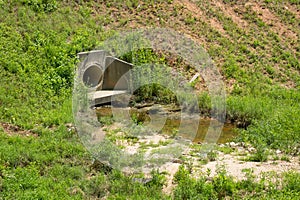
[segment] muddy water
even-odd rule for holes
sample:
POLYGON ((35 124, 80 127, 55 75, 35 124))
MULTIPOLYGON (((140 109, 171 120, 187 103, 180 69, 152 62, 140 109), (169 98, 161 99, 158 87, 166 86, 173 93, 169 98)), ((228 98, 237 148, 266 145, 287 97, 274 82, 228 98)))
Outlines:
MULTIPOLYGON (((182 137, 186 138, 193 141, 195 143, 200 143, 204 141, 205 137, 209 137, 208 132, 209 127, 212 132, 209 132, 213 135, 217 135, 217 143, 226 143, 238 135, 234 129, 236 128, 233 124, 227 123, 223 125, 221 133, 218 132, 214 133, 214 130, 218 131, 217 126, 221 126, 216 120, 204 118, 190 117, 192 116, 187 117, 181 116, 180 111, 172 109, 169 107, 150 107, 138 109, 134 108, 126 108, 128 113, 135 122, 142 124, 152 130, 164 134, 172 136, 176 136, 178 134, 182 137)), ((96 112, 98 118, 105 117, 113 117, 113 112, 111 107, 97 107, 96 112)), ((118 111, 123 110, 125 108, 113 108, 118 111)))

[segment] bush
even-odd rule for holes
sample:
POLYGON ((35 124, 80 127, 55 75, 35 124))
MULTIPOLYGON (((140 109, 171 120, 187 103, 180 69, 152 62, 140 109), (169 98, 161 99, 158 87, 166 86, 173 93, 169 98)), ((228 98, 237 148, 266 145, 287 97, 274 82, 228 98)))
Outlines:
POLYGON ((36 12, 52 12, 56 10, 57 8, 57 4, 56 0, 21 0, 22 3, 28 6, 36 12))

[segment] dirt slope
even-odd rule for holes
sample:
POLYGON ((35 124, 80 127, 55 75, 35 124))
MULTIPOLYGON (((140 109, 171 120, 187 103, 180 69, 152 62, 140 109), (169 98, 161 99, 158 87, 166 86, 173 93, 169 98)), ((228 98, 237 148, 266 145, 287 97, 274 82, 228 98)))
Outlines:
POLYGON ((183 0, 173 0, 169 1, 155 1, 157 2, 140 1, 130 4, 126 4, 116 1, 113 4, 108 1, 101 1, 94 6, 93 10, 94 16, 104 15, 107 23, 101 24, 107 30, 122 30, 131 28, 150 27, 158 27, 171 28, 189 35, 200 44, 208 51, 223 75, 230 91, 233 86, 244 87, 249 87, 248 79, 253 80, 253 74, 255 73, 255 79, 264 84, 276 84, 282 87, 289 88, 294 88, 298 86, 300 82, 299 66, 300 54, 299 50, 300 18, 299 4, 286 0, 281 3, 276 3, 261 0, 257 1, 229 1, 215 0, 211 1, 183 0))

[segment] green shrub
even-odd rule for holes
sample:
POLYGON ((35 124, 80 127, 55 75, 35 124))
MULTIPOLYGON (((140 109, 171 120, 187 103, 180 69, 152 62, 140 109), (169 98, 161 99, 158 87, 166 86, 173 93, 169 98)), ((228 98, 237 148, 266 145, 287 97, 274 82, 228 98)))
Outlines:
POLYGON ((284 190, 299 192, 300 192, 300 182, 299 184, 300 173, 291 171, 289 172, 284 173, 283 182, 283 186, 284 190))
POLYGON ((57 4, 56 0, 21 0, 22 3, 28 6, 36 12, 52 12, 56 10, 57 8, 57 4))

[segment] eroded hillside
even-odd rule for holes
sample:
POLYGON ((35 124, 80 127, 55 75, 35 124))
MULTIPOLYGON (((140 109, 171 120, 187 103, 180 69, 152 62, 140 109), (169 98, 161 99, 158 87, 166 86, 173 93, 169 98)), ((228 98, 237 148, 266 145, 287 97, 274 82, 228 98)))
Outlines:
POLYGON ((91 13, 96 16, 100 14, 105 16, 105 21, 103 27, 107 30, 120 30, 133 28, 150 27, 167 27, 185 33, 205 47, 223 74, 230 91, 239 93, 239 87, 267 87, 267 85, 276 85, 287 88, 297 88, 299 85, 299 61, 300 57, 299 50, 300 19, 299 2, 287 1, 274 2, 270 1, 223 1, 219 0, 209 1, 201 1, 176 0, 172 1, 141 1, 134 3, 123 3, 116 1, 99 1, 95 3, 91 13))

